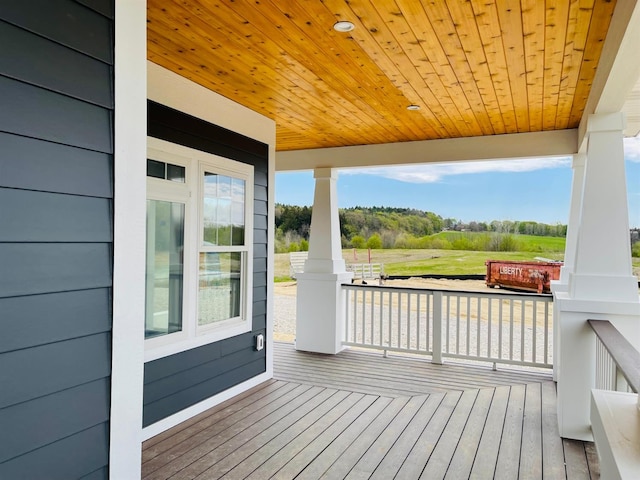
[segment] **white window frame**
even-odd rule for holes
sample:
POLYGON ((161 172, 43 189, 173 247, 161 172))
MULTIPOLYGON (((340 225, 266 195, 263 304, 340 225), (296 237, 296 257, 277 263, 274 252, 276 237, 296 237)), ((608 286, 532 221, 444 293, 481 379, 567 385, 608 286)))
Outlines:
POLYGON ((147 177, 147 199, 185 203, 183 303, 182 331, 156 337, 145 340, 145 361, 149 361, 252 331, 253 280, 253 206, 254 170, 253 166, 215 155, 154 138, 148 136, 147 149, 147 158, 185 167, 185 183, 171 181, 147 177), (204 191, 203 180, 205 171, 245 180, 245 230, 244 247, 219 247, 216 251, 242 251, 240 317, 205 326, 198 326, 199 254, 202 246, 203 206, 204 191))

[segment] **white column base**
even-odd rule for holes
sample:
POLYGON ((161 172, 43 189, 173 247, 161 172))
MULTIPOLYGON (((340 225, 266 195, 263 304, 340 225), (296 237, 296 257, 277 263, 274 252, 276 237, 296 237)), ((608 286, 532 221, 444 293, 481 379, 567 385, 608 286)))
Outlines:
POLYGON ((334 259, 316 258, 309 257, 306 261, 304 267, 304 272, 322 273, 324 274, 328 273, 343 272, 347 271, 345 261, 341 258, 334 259))
POLYGON ((607 302, 638 302, 638 278, 632 275, 617 275, 574 273, 570 273, 569 288, 569 294, 571 298, 579 300, 606 299, 607 302))
POLYGON ((352 272, 334 273, 305 273, 297 274, 296 346, 297 350, 329 354, 336 354, 344 348, 342 344, 344 333, 344 326, 345 312, 344 295, 341 287, 342 283, 350 283, 353 276, 352 272))
POLYGON ((563 281, 561 273, 561 280, 551 280, 551 290, 554 296, 553 309, 553 349, 552 353, 553 357, 553 380, 557 382, 558 381, 560 365, 560 356, 559 352, 560 344, 560 318, 561 314, 559 310, 559 302, 555 300, 557 294, 568 292, 569 288, 568 281, 569 271, 566 275, 567 280, 563 281))
POLYGON ((595 334, 587 323, 588 319, 609 320, 637 349, 640 343, 640 303, 585 300, 571 299, 568 292, 558 292, 554 297, 560 317, 559 328, 558 397, 558 414, 559 432, 561 437, 585 441, 593 441, 590 420, 590 401, 591 391, 595 386, 595 374, 596 368, 595 349, 596 341, 595 334))

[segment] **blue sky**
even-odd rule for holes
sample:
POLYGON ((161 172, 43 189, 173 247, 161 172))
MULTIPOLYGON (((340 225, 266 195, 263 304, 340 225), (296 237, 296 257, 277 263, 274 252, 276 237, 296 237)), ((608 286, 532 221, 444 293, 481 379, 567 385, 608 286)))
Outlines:
MULTIPOLYGON (((433 212, 446 218, 455 218, 463 221, 528 220, 552 224, 567 223, 568 219, 572 174, 570 158, 545 158, 487 162, 472 162, 453 164, 438 164, 340 170, 338 178, 338 202, 340 207, 369 206, 407 207, 433 212)), ((276 202, 291 205, 312 205, 314 187, 313 172, 276 173, 276 202)), ((640 227, 640 137, 625 140, 625 160, 629 206, 630 227, 640 227)))

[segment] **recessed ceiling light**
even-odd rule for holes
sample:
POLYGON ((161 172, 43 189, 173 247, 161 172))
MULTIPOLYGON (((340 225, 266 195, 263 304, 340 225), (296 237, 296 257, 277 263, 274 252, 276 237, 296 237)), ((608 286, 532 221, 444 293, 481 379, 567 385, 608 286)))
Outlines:
POLYGON ((339 21, 334 24, 333 28, 337 31, 343 33, 349 32, 353 30, 355 26, 352 22, 346 21, 339 21))
POLYGON ((407 105, 407 110, 414 111, 420 110, 420 106, 418 105, 413 104, 408 106, 407 105))

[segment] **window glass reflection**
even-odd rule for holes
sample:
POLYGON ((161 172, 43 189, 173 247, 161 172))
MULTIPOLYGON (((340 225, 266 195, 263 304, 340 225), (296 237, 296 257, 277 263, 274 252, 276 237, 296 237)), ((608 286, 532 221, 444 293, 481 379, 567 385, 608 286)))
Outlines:
POLYGON ((184 223, 185 213, 184 204, 153 200, 147 200, 146 288, 145 338, 151 338, 176 332, 182 330, 183 275, 184 223))
POLYGON ((199 318, 198 322, 200 326, 213 324, 240 316, 241 279, 242 252, 221 253, 217 252, 201 252, 199 258, 199 318))
POLYGON ((203 220, 203 246, 219 245, 224 246, 244 246, 245 232, 245 181, 227 176, 204 172, 203 220))

